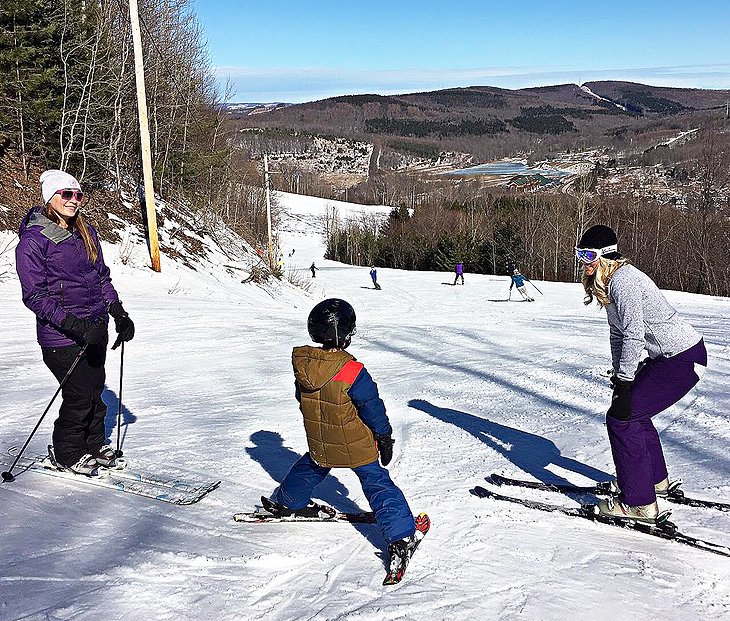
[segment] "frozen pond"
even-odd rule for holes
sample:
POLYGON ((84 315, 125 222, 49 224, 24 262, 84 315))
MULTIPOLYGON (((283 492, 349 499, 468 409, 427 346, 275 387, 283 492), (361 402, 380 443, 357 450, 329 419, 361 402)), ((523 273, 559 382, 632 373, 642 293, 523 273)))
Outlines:
POLYGON ((446 173, 448 175, 483 175, 506 176, 539 174, 551 178, 563 177, 571 173, 550 167, 546 168, 530 167, 523 161, 498 161, 487 163, 472 167, 457 170, 446 173))

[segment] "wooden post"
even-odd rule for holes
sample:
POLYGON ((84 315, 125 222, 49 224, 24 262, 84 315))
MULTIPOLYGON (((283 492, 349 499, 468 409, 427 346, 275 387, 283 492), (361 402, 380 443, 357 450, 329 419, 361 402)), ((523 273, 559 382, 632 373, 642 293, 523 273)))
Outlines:
POLYGON ((161 271, 159 247, 157 230, 155 198, 152 173, 151 152, 148 122, 143 60, 137 0, 129 0, 131 29, 132 30, 138 110, 144 181, 144 192, 146 208, 149 247, 152 265, 152 269, 157 272, 161 271))
POLYGON ((264 152, 263 156, 264 162, 264 171, 265 193, 266 200, 267 220, 268 242, 268 250, 269 266, 273 271, 274 265, 271 225, 271 208, 270 189, 269 174, 267 154, 264 152))

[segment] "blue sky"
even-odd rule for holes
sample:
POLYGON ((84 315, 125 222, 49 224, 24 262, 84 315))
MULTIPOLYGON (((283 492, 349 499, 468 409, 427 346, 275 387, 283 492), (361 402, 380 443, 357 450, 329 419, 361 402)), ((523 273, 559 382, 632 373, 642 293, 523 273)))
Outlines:
POLYGON ((363 2, 316 0, 193 0, 193 5, 208 42, 209 55, 221 85, 230 80, 233 87, 232 102, 304 102, 336 95, 366 93, 391 94, 473 85, 487 85, 510 88, 611 79, 641 82, 654 85, 730 89, 730 0, 720 0, 575 2, 571 1, 492 1, 370 0, 363 2))

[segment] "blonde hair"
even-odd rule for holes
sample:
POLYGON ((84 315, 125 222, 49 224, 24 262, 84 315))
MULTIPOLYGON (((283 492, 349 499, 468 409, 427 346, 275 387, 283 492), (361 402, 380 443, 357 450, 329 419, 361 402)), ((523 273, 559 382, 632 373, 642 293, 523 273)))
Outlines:
MULTIPOLYGON (((89 259, 91 263, 95 263, 98 257, 98 248, 91 234, 88 226, 79 212, 74 219, 73 224, 77 229, 83 241, 89 259)), ((43 214, 56 224, 60 224, 60 219, 49 203, 44 206, 43 214)))
POLYGON ((584 272, 582 279, 582 283, 585 291, 584 304, 589 305, 595 297, 597 302, 600 307, 604 307, 611 302, 609 291, 610 280, 614 273, 621 267, 629 263, 628 259, 622 258, 614 260, 599 256, 597 268, 591 276, 584 272))

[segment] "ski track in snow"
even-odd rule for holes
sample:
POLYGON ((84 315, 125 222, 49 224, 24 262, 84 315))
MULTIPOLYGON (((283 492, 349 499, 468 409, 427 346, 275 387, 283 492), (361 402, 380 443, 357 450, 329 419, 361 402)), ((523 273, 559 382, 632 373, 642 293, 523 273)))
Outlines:
MULTIPOLYGON (((580 285, 542 282, 534 304, 507 300, 509 277, 465 273, 466 285, 450 286, 454 274, 377 270, 382 291, 372 290, 368 266, 355 267, 324 260, 322 232, 329 201, 278 193, 283 212, 281 247, 287 267, 312 283, 308 294, 282 283, 267 288, 244 284, 221 266, 231 259, 213 254, 206 268, 193 272, 164 257, 161 275, 145 269, 144 247, 124 266, 114 245, 103 248, 116 286, 137 327, 137 337, 126 346, 123 431, 125 456, 136 466, 222 480, 221 486, 196 505, 179 507, 27 472, 0 486, 0 516, 4 532, 0 549, 0 619, 113 619, 324 621, 539 619, 645 617, 670 620, 730 618, 730 559, 612 527, 474 497, 468 492, 491 472, 584 484, 613 474, 603 415, 610 396, 608 329, 603 311, 583 306, 580 285), (359 325, 350 351, 367 365, 386 403, 396 439, 390 471, 416 512, 428 511, 433 524, 400 586, 384 587, 386 546, 376 526, 343 524, 235 524, 231 514, 250 508, 271 491, 306 448, 303 427, 293 394, 291 346, 308 343, 306 316, 317 300, 335 296, 347 298, 355 307, 359 325), (320 269, 313 280, 307 269, 313 260, 320 269), (175 465, 155 466, 162 458, 175 465)), ((711 365, 699 386, 676 406, 656 417, 672 475, 682 476, 691 495, 730 499, 730 390, 730 303, 729 299, 668 292, 669 300, 705 334, 711 365)), ((21 304, 19 285, 12 272, 0 280, 1 450, 23 442, 57 386, 41 360, 31 313, 21 304)), ((674 506, 674 519, 686 534, 730 545, 730 513, 674 506)), ((344 511, 368 509, 357 479, 350 471, 333 471, 316 496, 344 511)), ((113 428, 119 385, 119 350, 108 354, 106 400, 110 404, 109 429, 113 428)), ((42 453, 50 438, 56 403, 27 450, 42 453)), ((351 218, 363 211, 381 219, 389 209, 340 205, 337 211, 351 218)), ((512 493, 573 505, 574 498, 517 488, 512 493)))

